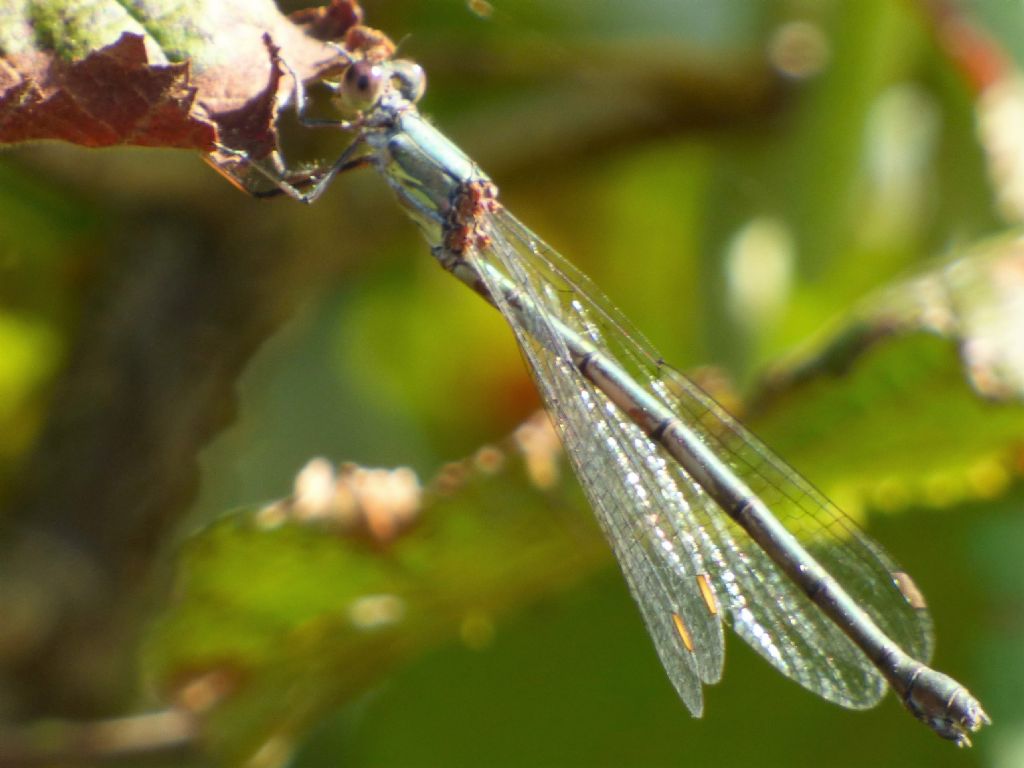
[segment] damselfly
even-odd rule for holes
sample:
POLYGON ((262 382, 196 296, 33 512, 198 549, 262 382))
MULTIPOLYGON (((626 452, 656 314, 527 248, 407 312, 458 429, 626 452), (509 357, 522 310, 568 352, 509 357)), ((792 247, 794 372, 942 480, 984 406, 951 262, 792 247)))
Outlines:
MULTIPOLYGON (((348 121, 305 120, 353 132, 355 138, 327 172, 312 178, 306 190, 285 181, 278 168, 255 167, 291 196, 311 203, 337 173, 366 165, 377 170, 423 233, 439 263, 498 309, 512 328, 587 496, 612 547, 672 684, 695 716, 703 710, 702 686, 720 679, 724 659, 723 620, 780 672, 827 700, 855 709, 874 706, 890 685, 910 711, 944 738, 969 746, 968 734, 990 722, 979 702, 958 682, 926 666, 933 647, 931 619, 916 587, 887 554, 817 490, 770 451, 690 380, 669 367, 591 282, 513 216, 499 202, 495 186, 476 164, 420 115, 415 105, 424 91, 424 73, 414 62, 349 56, 341 81, 330 84, 356 116, 348 121)), ((302 116, 306 99, 296 80, 297 107, 302 116)))

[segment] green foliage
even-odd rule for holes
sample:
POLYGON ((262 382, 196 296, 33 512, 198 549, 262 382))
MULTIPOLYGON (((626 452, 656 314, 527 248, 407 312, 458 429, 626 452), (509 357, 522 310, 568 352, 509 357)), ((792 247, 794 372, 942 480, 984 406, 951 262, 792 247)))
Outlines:
POLYGON ((466 483, 447 493, 429 496, 420 525, 391 546, 380 547, 334 535, 322 527, 288 523, 267 526, 253 510, 235 512, 192 537, 182 550, 175 588, 178 603, 154 626, 147 648, 145 667, 165 688, 215 686, 214 680, 227 678, 229 691, 208 725, 210 744, 232 762, 255 755, 271 736, 281 744, 301 736, 328 707, 354 699, 395 665, 460 636, 468 643, 487 643, 497 617, 574 583, 609 557, 597 530, 565 512, 581 504, 575 487, 567 480, 546 491, 534 490, 517 457, 512 459, 497 474, 473 472, 466 483))
MULTIPOLYGON (((215 328, 246 349, 281 324, 239 377, 237 416, 204 451, 198 501, 177 533, 161 532, 161 560, 143 553, 153 577, 142 594, 123 573, 117 587, 132 595, 146 689, 159 702, 210 695, 202 720, 209 753, 222 764, 277 765, 301 747, 296 765, 508 764, 1013 765, 1024 724, 1018 693, 1023 629, 1011 606, 1021 600, 1019 449, 1024 420, 1019 352, 1020 242, 1011 220, 999 213, 975 126, 976 99, 916 9, 884 0, 829 4, 749 3, 500 2, 487 22, 454 1, 366 4, 367 21, 406 41, 400 53, 422 62, 432 80, 422 108, 494 176, 510 209, 589 274, 678 368, 691 372, 773 448, 857 519, 901 561, 932 601, 941 666, 971 685, 997 721, 972 753, 957 753, 908 719, 892 701, 865 715, 832 708, 781 679, 731 637, 724 683, 710 692, 706 719, 692 723, 664 680, 631 602, 564 464, 557 485, 541 488, 506 443, 504 468, 492 473, 467 459, 460 484, 444 495, 432 484, 419 524, 387 546, 375 546, 318 523, 269 520, 261 505, 290 492, 293 474, 312 456, 383 466, 412 465, 425 479, 510 432, 538 403, 512 341, 495 313, 437 269, 376 178, 352 175, 311 208, 246 200, 185 156, 108 155, 47 164, 43 149, 9 161, 41 176, 0 175, 0 499, 19 490, 16 468, 47 451, 47 409, 60 414, 63 351, 108 333, 103 312, 78 314, 89 296, 102 305, 125 286, 98 280, 131 252, 159 270, 176 261, 173 236, 131 239, 149 227, 196 232, 196 265, 219 265, 193 285, 219 285, 222 272, 242 272, 258 289, 225 297, 226 308, 184 347, 202 368, 219 370, 215 328), (820 73, 782 82, 765 64, 765 51, 794 29, 825 48, 820 73), (354 619, 367 599, 385 599, 383 622, 354 619), (74 280, 53 265, 81 264, 74 280)), ((1007 41, 1024 39, 1022 16, 980 2, 1007 41)), ((121 317, 145 327, 154 305, 141 292, 121 317)), ((167 443, 177 440, 178 397, 147 404, 167 410, 167 443)), ((176 301, 170 318, 195 318, 201 289, 176 301)), ((303 135, 294 151, 325 157, 337 147, 303 135)), ((162 335, 148 339, 150 352, 181 349, 162 335)), ((115 352, 106 363, 115 372, 138 362, 115 352)), ((165 459, 190 470, 194 450, 165 459)), ((126 630, 115 650, 131 647, 135 634, 126 630)), ((203 426, 224 424, 220 409, 203 426)))

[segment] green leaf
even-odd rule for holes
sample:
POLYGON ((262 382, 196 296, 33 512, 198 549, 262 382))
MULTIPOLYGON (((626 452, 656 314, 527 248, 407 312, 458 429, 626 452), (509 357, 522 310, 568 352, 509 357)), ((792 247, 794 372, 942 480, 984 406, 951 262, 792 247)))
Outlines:
POLYGON ((864 505, 893 510, 910 505, 946 507, 964 501, 997 497, 1007 488, 1014 472, 1020 434, 1024 431, 1024 366, 1017 337, 1019 307, 1024 300, 1024 274, 1021 270, 1022 241, 1015 232, 983 243, 917 277, 897 283, 868 299, 843 329, 812 351, 775 368, 751 407, 749 423, 778 451, 849 512, 858 517, 864 505))
MULTIPOLYGON (((190 538, 180 551, 174 601, 149 634, 144 654, 147 677, 179 705, 203 710, 207 745, 223 761, 265 766, 259 752, 271 743, 283 754, 329 709, 359 696, 398 664, 458 637, 471 646, 487 644, 495 622, 516 609, 567 587, 610 559, 603 541, 590 521, 576 513, 582 503, 572 478, 533 469, 510 443, 501 449, 488 449, 476 459, 448 466, 429 489, 416 529, 384 548, 308 523, 266 524, 267 511, 242 510, 231 514, 190 538)), ((531 460, 549 463, 554 457, 541 455, 531 460)))

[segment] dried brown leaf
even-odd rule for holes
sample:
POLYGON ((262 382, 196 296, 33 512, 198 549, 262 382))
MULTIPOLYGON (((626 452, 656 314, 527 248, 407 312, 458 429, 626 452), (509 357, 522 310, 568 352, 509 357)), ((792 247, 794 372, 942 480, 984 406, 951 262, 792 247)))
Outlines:
POLYGON ((298 13, 295 21, 281 14, 271 0, 196 0, 187 4, 153 0, 136 3, 130 17, 115 0, 84 4, 63 0, 55 0, 41 9, 26 4, 24 13, 0 13, 0 144, 52 138, 92 147, 121 144, 191 148, 209 153, 217 141, 262 157, 277 143, 274 123, 280 103, 292 85, 282 75, 279 58, 304 79, 313 79, 337 62, 338 52, 323 40, 342 35, 361 20, 361 11, 354 0, 334 0, 327 6, 298 13))

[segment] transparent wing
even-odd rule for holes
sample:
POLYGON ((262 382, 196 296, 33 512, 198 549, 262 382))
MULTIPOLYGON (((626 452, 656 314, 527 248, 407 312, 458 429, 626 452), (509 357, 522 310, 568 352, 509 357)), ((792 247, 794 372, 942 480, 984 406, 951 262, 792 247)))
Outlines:
MULTIPOLYGON (((674 687, 692 713, 699 716, 703 708, 702 684, 719 680, 725 656, 721 618, 698 589, 697 577, 713 566, 704 561, 713 535, 691 506, 692 494, 681 492, 673 470, 657 446, 578 371, 560 333, 551 326, 543 312, 523 313, 512 307, 506 294, 511 281, 535 304, 561 315, 564 305, 548 293, 561 287, 548 281, 541 261, 511 250, 515 241, 496 229, 489 248, 474 255, 478 273, 514 331, 601 526, 610 543, 674 687)), ((582 313, 575 317, 578 325, 587 321, 582 313)))
POLYGON ((868 659, 806 596, 752 540, 722 512, 686 472, 588 380, 580 374, 565 343, 566 328, 616 360, 640 386, 686 422, 774 513, 893 640, 914 657, 927 661, 932 649, 931 621, 925 609, 911 604, 900 587, 900 570, 889 556, 810 484, 782 462, 692 382, 670 368, 588 280, 506 211, 498 210, 483 225, 490 244, 472 253, 478 273, 512 328, 559 429, 575 469, 617 557, 665 667, 681 698, 696 715, 701 711, 700 683, 718 680, 724 656, 717 610, 725 612, 737 633, 781 672, 824 698, 854 709, 874 705, 884 693, 887 685, 868 659), (701 588, 701 578, 710 583, 711 600, 701 588))

